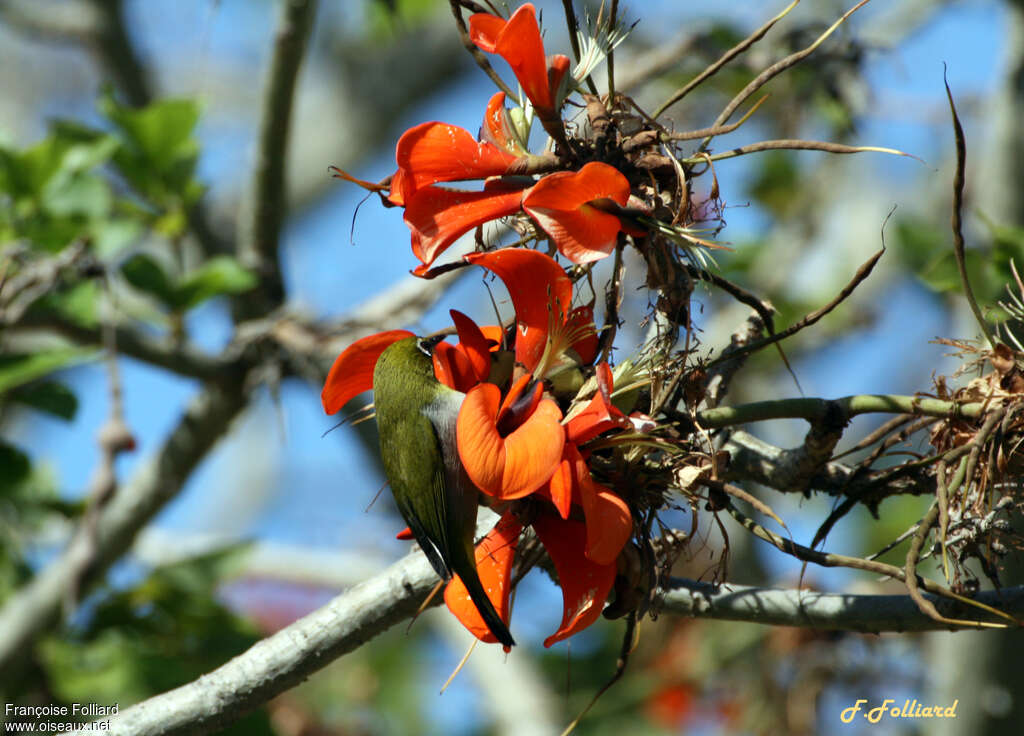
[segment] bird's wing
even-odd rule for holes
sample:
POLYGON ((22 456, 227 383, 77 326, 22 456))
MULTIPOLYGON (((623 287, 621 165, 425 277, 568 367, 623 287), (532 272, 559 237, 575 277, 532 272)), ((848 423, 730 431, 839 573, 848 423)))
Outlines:
POLYGON ((404 446, 400 448, 382 448, 386 475, 390 478, 398 508, 436 572, 444 579, 450 579, 452 573, 448 563, 450 546, 447 507, 445 500, 446 477, 443 455, 437 451, 439 439, 433 423, 424 414, 415 414, 402 419, 410 424, 409 431, 403 432, 404 446), (396 462, 400 455, 405 462, 396 462))

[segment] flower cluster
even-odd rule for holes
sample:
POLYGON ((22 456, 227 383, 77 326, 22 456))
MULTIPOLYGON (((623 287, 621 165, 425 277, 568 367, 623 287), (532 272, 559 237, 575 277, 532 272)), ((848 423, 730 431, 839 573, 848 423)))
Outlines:
MULTIPOLYGON (((479 325, 459 311, 451 311, 457 342, 439 342, 432 353, 436 380, 465 394, 456 421, 457 452, 468 477, 502 518, 476 547, 477 572, 497 612, 508 623, 512 570, 523 529, 530 526, 551 557, 563 592, 563 618, 558 630, 545 641, 546 647, 587 627, 599 616, 617 577, 620 555, 634 532, 634 516, 625 500, 593 476, 592 460, 597 443, 610 443, 609 433, 632 432, 647 418, 627 416, 613 401, 613 368, 597 360, 598 340, 591 307, 572 308, 573 284, 553 257, 527 248, 503 248, 467 255, 456 266, 475 265, 490 271, 505 283, 515 308, 515 329, 479 325), (582 380, 569 393, 559 391, 554 384, 575 373, 582 380)), ((427 279, 452 266, 435 266, 435 261, 461 236, 491 220, 511 217, 551 244, 568 262, 585 265, 613 253, 622 233, 643 236, 647 206, 632 194, 629 176, 577 141, 570 141, 560 114, 568 96, 593 67, 585 63, 572 72, 567 56, 546 56, 533 5, 524 3, 508 20, 482 12, 469 17, 469 37, 482 51, 502 57, 514 72, 524 96, 511 109, 503 91, 489 99, 479 137, 446 122, 425 122, 406 131, 396 145, 397 171, 381 185, 362 181, 336 169, 336 175, 379 193, 388 205, 403 208, 418 266, 412 272, 427 279), (535 118, 551 136, 555 150, 541 154, 529 153, 530 127, 535 118), (452 188, 452 183, 481 182, 473 191, 452 188)), ((358 393, 372 388, 374 364, 389 345, 413 333, 398 329, 358 340, 336 359, 323 390, 324 409, 333 414, 358 393)), ((482 641, 495 641, 458 576, 447 587, 444 601, 461 622, 482 641)), ((601 54, 587 54, 592 64, 601 54)))
MULTIPOLYGON (((496 274, 507 286, 516 314, 513 351, 515 370, 504 368, 512 362, 499 359, 506 333, 498 326, 479 326, 466 315, 451 311, 458 343, 441 342, 434 349, 434 374, 441 383, 466 393, 455 424, 459 456, 470 479, 504 513, 498 524, 476 547, 478 573, 500 614, 508 621, 510 576, 520 534, 530 524, 550 555, 562 585, 565 610, 560 628, 544 642, 548 646, 590 625, 600 613, 616 578, 618 556, 634 531, 630 507, 610 489, 594 480, 587 463, 589 442, 613 429, 632 429, 634 422, 612 403, 613 380, 611 368, 604 362, 596 366, 593 397, 576 403, 565 417, 557 402, 545 396, 544 381, 556 373, 594 363, 598 342, 589 307, 569 308, 573 287, 561 267, 548 255, 527 249, 504 249, 466 256, 466 260, 496 274), (530 498, 534 503, 515 503, 530 498)), ((372 388, 375 361, 388 345, 412 334, 401 329, 364 337, 345 350, 332 365, 322 396, 325 411, 333 414, 358 393, 372 388)), ((495 641, 457 577, 446 589, 445 602, 462 623, 482 641, 495 641)))
POLYGON ((404 208, 404 220, 411 232, 412 252, 421 263, 412 273, 429 278, 434 261, 461 236, 486 222, 518 214, 526 214, 568 260, 579 265, 603 258, 613 251, 619 231, 640 233, 625 209, 630 199, 630 181, 616 168, 602 161, 569 162, 550 155, 531 155, 527 149, 531 121, 535 116, 547 130, 565 138, 559 113, 572 86, 568 58, 561 55, 546 57, 533 6, 527 2, 507 20, 481 12, 469 18, 469 36, 481 50, 502 56, 512 69, 526 97, 523 106, 508 110, 504 92, 496 93, 487 104, 479 141, 465 129, 442 122, 426 122, 409 129, 400 137, 396 147, 397 170, 383 186, 361 181, 337 169, 336 175, 375 191, 388 190, 387 203, 404 208), (467 191, 437 185, 482 180, 482 190, 467 191))

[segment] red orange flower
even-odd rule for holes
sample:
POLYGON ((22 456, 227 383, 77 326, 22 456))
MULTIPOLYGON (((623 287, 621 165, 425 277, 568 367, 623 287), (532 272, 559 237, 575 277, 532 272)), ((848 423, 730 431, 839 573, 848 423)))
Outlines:
MULTIPOLYGON (((613 491, 593 479, 587 460, 587 443, 603 432, 630 425, 629 420, 611 403, 612 373, 606 363, 596 367, 598 389, 588 404, 565 421, 557 402, 545 397, 542 376, 553 363, 550 356, 571 346, 589 363, 596 353, 596 336, 589 307, 571 309, 572 284, 558 264, 545 254, 521 248, 470 255, 465 260, 491 270, 505 282, 516 311, 515 352, 520 368, 519 378, 503 391, 508 377, 492 378, 505 335, 500 327, 478 327, 467 315, 451 311, 459 342, 439 342, 434 351, 434 372, 439 381, 466 394, 456 419, 457 450, 466 474, 481 491, 506 504, 535 494, 539 501, 528 506, 509 506, 500 523, 477 545, 477 570, 501 617, 508 621, 511 568, 519 536, 525 522, 532 525, 551 556, 561 581, 564 607, 561 625, 545 642, 546 646, 568 637, 596 621, 614 583, 619 555, 632 534, 633 521, 628 505, 613 491)), ((412 333, 396 330, 358 340, 337 358, 323 390, 324 409, 333 414, 357 393, 371 388, 374 363, 388 345, 412 333)), ((458 578, 453 581, 444 594, 449 608, 474 635, 485 641, 494 640, 458 578)))
POLYGON ((570 62, 566 56, 558 55, 546 58, 543 44, 533 5, 526 2, 507 21, 497 16, 485 13, 473 14, 469 20, 470 39, 483 51, 499 55, 508 63, 520 84, 542 120, 554 118, 564 96, 562 83, 566 78, 570 62))

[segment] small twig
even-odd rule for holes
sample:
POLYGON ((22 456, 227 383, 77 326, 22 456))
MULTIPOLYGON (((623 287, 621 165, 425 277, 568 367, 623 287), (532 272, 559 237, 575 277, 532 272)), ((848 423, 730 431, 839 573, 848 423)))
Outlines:
MULTIPOLYGON (((742 513, 726 500, 725 508, 742 526, 759 538, 771 544, 782 551, 804 561, 827 567, 847 567, 906 581, 906 571, 899 567, 865 559, 817 551, 783 538, 767 529, 742 513)), ((1018 622, 1013 616, 969 598, 957 594, 947 588, 927 579, 922 579, 919 585, 929 592, 981 609, 994 616, 1005 619, 1015 624, 1018 622)), ((976 621, 958 621, 953 625, 980 628, 1008 628, 1005 624, 976 621)))
MULTIPOLYGON (((676 133, 672 133, 666 132, 662 134, 662 140, 680 141, 693 140, 710 136, 725 135, 737 129, 744 124, 763 103, 767 100, 769 95, 766 94, 752 106, 750 110, 737 122, 722 126, 716 126, 676 133)), ((706 161, 710 159, 702 157, 702 160, 706 161)))
POLYGON ((657 109, 653 115, 654 118, 658 118, 671 106, 685 97, 691 91, 703 82, 715 74, 731 60, 741 54, 766 35, 769 30, 798 4, 799 0, 793 0, 786 8, 755 31, 745 39, 730 49, 716 61, 710 65, 696 77, 674 93, 663 103, 657 109))
MULTIPOLYGON (((860 266, 852 279, 839 293, 836 297, 823 307, 807 315, 786 329, 746 346, 743 350, 747 353, 752 352, 787 338, 807 327, 811 326, 838 306, 867 278, 885 251, 884 248, 875 253, 869 260, 860 266)), ((720 357, 710 364, 713 365, 724 358, 720 357)))
MULTIPOLYGON (((866 4, 870 0, 862 0, 844 14, 809 46, 788 56, 765 69, 728 103, 712 125, 716 126, 724 125, 743 102, 774 77, 795 65, 811 54, 849 17, 866 4)), ((701 149, 705 147, 710 141, 710 137, 702 143, 701 149)), ((783 14, 788 13, 795 3, 783 10, 783 14)))
MULTIPOLYGON (((614 104, 615 95, 614 56, 614 46, 608 50, 606 59, 608 86, 608 100, 610 105, 614 104)), ((611 0, 610 11, 607 23, 609 34, 613 31, 618 21, 618 0, 611 0)))
POLYGON ((63 604, 65 615, 69 615, 77 605, 83 582, 89 571, 96 562, 99 549, 98 526, 101 513, 113 497, 117 489, 116 460, 121 453, 134 450, 135 440, 124 419, 122 383, 118 363, 113 299, 108 285, 107 290, 102 331, 108 374, 109 398, 110 406, 108 418, 100 428, 97 437, 100 453, 100 461, 91 479, 87 493, 88 505, 77 533, 83 554, 75 559, 76 569, 72 571, 66 587, 63 604))
POLYGON ((769 333, 774 335, 774 318, 775 308, 767 301, 760 298, 756 295, 731 281, 719 275, 697 267, 692 264, 686 264, 686 268, 692 278, 705 281, 723 290, 739 302, 753 309, 760 317, 769 333))
POLYGON ((587 705, 566 728, 562 731, 561 736, 568 736, 575 728, 583 718, 606 692, 622 678, 627 668, 630 656, 636 645, 636 636, 638 617, 636 611, 632 611, 626 618, 626 629, 624 633, 614 674, 595 694, 587 705))
POLYGON ((951 219, 955 256, 965 296, 977 322, 990 347, 995 348, 996 342, 975 298, 966 267, 965 243, 962 230, 962 211, 965 180, 966 148, 966 139, 957 112, 944 67, 944 83, 950 108, 956 144, 956 167, 953 183, 953 199, 951 219))
MULTIPOLYGON (((895 149, 872 146, 853 146, 832 142, 795 139, 780 139, 763 141, 738 147, 719 153, 711 155, 709 159, 699 156, 683 159, 683 163, 694 164, 707 160, 718 161, 769 150, 814 150, 837 154, 854 154, 868 152, 875 152, 914 158, 920 161, 917 156, 895 149)), ((729 126, 723 128, 710 128, 707 130, 723 130, 729 126)))

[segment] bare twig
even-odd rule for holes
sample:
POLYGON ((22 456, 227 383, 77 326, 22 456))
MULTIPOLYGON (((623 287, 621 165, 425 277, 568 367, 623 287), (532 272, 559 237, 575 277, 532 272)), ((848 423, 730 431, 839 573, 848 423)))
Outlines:
POLYGON ((976 320, 989 345, 994 348, 996 344, 989 326, 984 317, 975 298, 969 279, 966 266, 965 243, 962 230, 962 217, 963 195, 965 181, 966 147, 966 139, 957 112, 949 84, 944 71, 944 81, 953 124, 956 146, 956 167, 953 184, 953 198, 951 218, 951 226, 954 244, 954 252, 965 296, 976 320))
POLYGON ((116 465, 118 454, 135 449, 135 440, 124 419, 122 384, 117 356, 116 332, 113 326, 115 318, 113 298, 108 285, 104 306, 105 310, 102 331, 108 374, 109 396, 109 416, 99 430, 97 437, 100 451, 100 460, 90 482, 87 494, 88 505, 78 530, 78 541, 84 552, 76 559, 77 567, 70 577, 65 591, 64 606, 65 615, 69 615, 77 605, 84 578, 95 562, 99 549, 98 526, 100 515, 115 494, 117 488, 116 465))
MULTIPOLYGON (((834 154, 854 154, 868 152, 876 152, 913 158, 917 157, 902 151, 883 147, 869 146, 853 146, 832 142, 795 139, 780 139, 763 141, 738 147, 709 156, 710 161, 717 161, 769 150, 813 150, 826 152, 834 154)), ((730 131, 731 126, 719 126, 706 129, 717 133, 730 131)), ((686 163, 699 163, 709 159, 699 156, 682 160, 686 163)), ((739 124, 745 121, 741 120, 739 124)))
POLYGON ((77 537, 59 557, 44 568, 27 584, 8 598, 0 612, 0 681, 10 682, 26 661, 25 653, 36 637, 51 627, 58 619, 66 587, 81 573, 81 559, 88 554, 93 561, 83 582, 92 582, 128 548, 137 533, 177 493, 201 460, 228 429, 232 421, 245 406, 245 398, 239 381, 223 387, 210 385, 194 399, 175 428, 159 450, 115 496, 98 517, 95 554, 77 537))
MULTIPOLYGON (((789 327, 779 332, 745 346, 742 350, 745 353, 753 352, 771 344, 776 343, 815 323, 838 306, 868 277, 880 258, 884 253, 884 248, 877 252, 866 262, 860 266, 851 281, 827 304, 821 308, 805 316, 789 327)), ((725 357, 718 357, 711 365, 721 361, 725 357)), ((731 358, 735 357, 735 353, 731 358)))
MULTIPOLYGON (((716 126, 724 125, 743 102, 774 77, 797 64, 811 54, 850 16, 866 4, 870 0, 862 0, 844 14, 809 46, 788 56, 765 69, 728 103, 712 125, 716 126)), ((788 13, 792 6, 788 6, 781 15, 788 13)), ((709 139, 703 143, 702 148, 707 145, 709 139)))
POLYGON ((710 65, 696 77, 674 93, 663 103, 657 109, 653 115, 654 118, 658 118, 671 106, 685 97, 688 93, 715 74, 730 61, 740 55, 758 41, 780 20, 784 17, 798 4, 799 0, 793 0, 786 8, 755 31, 745 39, 730 49, 714 63, 710 65))

